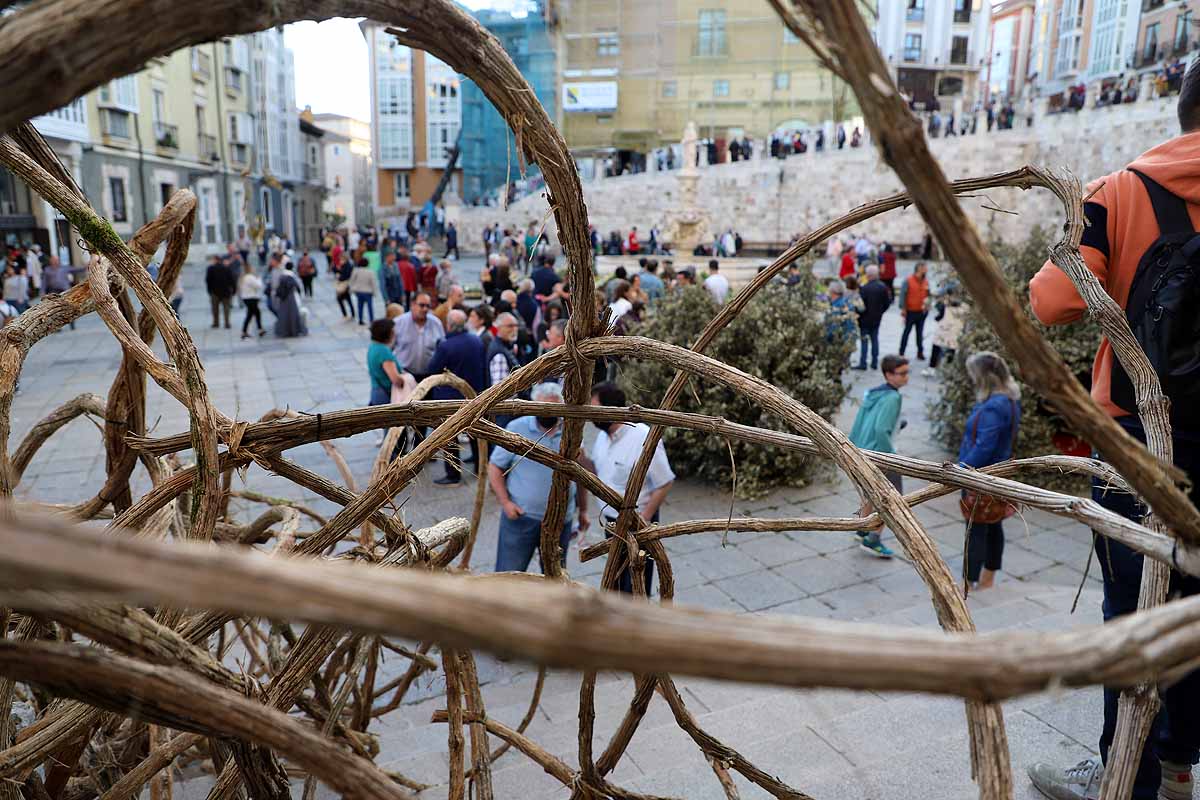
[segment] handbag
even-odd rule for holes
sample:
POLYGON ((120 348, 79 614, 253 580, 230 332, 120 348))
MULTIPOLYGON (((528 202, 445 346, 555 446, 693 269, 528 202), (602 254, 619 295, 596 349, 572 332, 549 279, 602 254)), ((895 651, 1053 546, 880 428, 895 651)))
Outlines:
MULTIPOLYGON (((1016 506, 1007 500, 996 496, 971 490, 964 490, 960 497, 959 506, 964 519, 969 525, 974 523, 987 524, 998 523, 1012 516, 1016 511, 1016 506)), ((1019 420, 1016 413, 1016 404, 1010 400, 1013 408, 1012 447, 1015 447, 1019 420)), ((979 419, 977 415, 972 435, 972 444, 977 439, 979 419)))
POLYGON ((335 284, 335 291, 337 295, 343 295, 348 294, 350 284, 348 280, 338 280, 335 284))

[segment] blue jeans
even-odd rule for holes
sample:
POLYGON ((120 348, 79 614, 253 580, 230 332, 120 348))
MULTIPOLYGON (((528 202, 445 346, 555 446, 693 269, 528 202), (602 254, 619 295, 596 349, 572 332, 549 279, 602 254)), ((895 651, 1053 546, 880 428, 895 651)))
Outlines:
POLYGON ((370 396, 368 405, 371 406, 389 404, 391 395, 390 388, 384 388, 377 385, 372 382, 370 396))
POLYGON ((354 292, 357 302, 357 315, 359 324, 363 324, 363 314, 364 306, 367 310, 370 323, 374 321, 373 304, 373 294, 361 292, 354 292))
MULTIPOLYGON (((1161 692, 1163 705, 1152 727, 1142 754, 1133 789, 1132 800, 1156 800, 1161 778, 1160 759, 1179 764, 1195 764, 1200 753, 1200 670, 1192 672, 1161 692)), ((1136 611, 1144 557, 1121 543, 1096 535, 1095 547, 1104 582, 1103 616, 1105 621, 1136 611)), ((1192 480, 1191 502, 1200 504, 1200 450, 1194 435, 1174 438, 1174 461, 1192 480)), ((1130 495, 1106 489, 1098 479, 1093 479, 1092 498, 1104 507, 1136 522, 1147 513, 1130 495)), ((1102 758, 1106 759, 1115 734, 1120 690, 1105 687, 1104 692, 1104 724, 1099 743, 1102 758)), ((1172 571, 1168 597, 1189 596, 1200 593, 1200 579, 1172 571)), ((1126 422, 1123 418, 1122 424, 1130 434, 1144 442, 1145 435, 1139 424, 1126 422)))
POLYGON ((924 351, 923 342, 923 329, 927 316, 927 312, 921 312, 907 311, 905 317, 905 324, 900 343, 899 352, 902 357, 905 354, 910 332, 915 330, 917 351, 919 357, 923 356, 924 351))
MULTIPOLYGON (((535 550, 539 549, 542 518, 523 514, 514 521, 501 512, 495 572, 523 572, 527 570, 535 550)), ((571 523, 567 520, 564 524, 560 539, 560 564, 565 567, 567 549, 571 539, 572 529, 571 523)))
POLYGON ((870 365, 871 369, 878 369, 879 343, 879 329, 877 325, 873 328, 860 327, 861 347, 859 365, 859 369, 865 369, 867 365, 868 345, 870 345, 871 364, 870 365))

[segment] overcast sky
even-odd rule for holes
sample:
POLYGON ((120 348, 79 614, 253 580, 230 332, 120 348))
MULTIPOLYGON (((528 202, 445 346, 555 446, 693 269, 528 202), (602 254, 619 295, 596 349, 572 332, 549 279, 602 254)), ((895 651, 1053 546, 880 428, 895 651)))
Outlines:
MULTIPOLYGON (((357 20, 341 18, 318 23, 304 22, 288 25, 285 30, 285 42, 295 53, 296 83, 296 101, 299 108, 310 105, 315 113, 337 113, 370 122, 370 96, 368 54, 366 43, 359 29, 357 20)), ((523 0, 459 0, 470 9, 491 8, 510 10, 524 6, 523 0)))

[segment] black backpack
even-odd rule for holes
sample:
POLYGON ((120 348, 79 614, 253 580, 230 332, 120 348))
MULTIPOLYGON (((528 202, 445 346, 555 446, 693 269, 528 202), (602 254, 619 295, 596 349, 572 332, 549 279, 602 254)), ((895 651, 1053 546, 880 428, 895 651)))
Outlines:
MULTIPOLYGON (((1160 235, 1140 259, 1126 304, 1126 315, 1133 334, 1159 378, 1164 393, 1171 401, 1171 420, 1173 428, 1200 431, 1200 239, 1191 222, 1186 202, 1143 173, 1131 169, 1143 183, 1151 201, 1160 235)), ((1132 414, 1139 413, 1131 377, 1114 356, 1111 383, 1111 399, 1114 404, 1132 414)))

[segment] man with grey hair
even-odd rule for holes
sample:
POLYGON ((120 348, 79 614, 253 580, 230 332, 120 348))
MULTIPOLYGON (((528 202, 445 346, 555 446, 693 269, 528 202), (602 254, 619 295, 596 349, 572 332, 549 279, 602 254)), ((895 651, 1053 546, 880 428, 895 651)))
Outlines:
MULTIPOLYGON (((487 387, 483 342, 466 330, 467 314, 460 309, 451 309, 447 315, 446 337, 439 342, 427 368, 431 375, 447 371, 466 381, 478 393, 487 387)), ((458 443, 456 438, 444 451, 445 476, 434 480, 435 484, 441 486, 458 485, 461 481, 460 455, 458 443)), ((429 397, 435 400, 462 399, 462 394, 449 386, 433 387, 429 397)), ((471 438, 472 461, 477 463, 477 441, 471 438)))
POLYGON ((859 291, 862 309, 859 313, 858 323, 861 339, 860 359, 854 370, 867 370, 868 344, 871 351, 870 369, 877 369, 879 361, 879 327, 884 313, 891 304, 891 296, 886 285, 879 278, 879 267, 873 264, 868 266, 865 271, 865 281, 859 291))
MULTIPOLYGON (((496 565, 496 572, 525 571, 540 543, 540 533, 550 491, 553 472, 550 468, 496 446, 488 466, 489 483, 501 506, 496 565)), ((559 416, 545 415, 517 417, 505 426, 507 430, 557 453, 561 443, 562 428, 559 416)), ((573 516, 577 514, 578 530, 584 533, 590 524, 587 512, 587 494, 571 484, 568 502, 568 508, 560 538, 560 563, 565 567, 567 550, 574 533, 573 516)), ((564 403, 562 389, 558 384, 546 382, 533 387, 533 401, 547 403, 564 403)))

